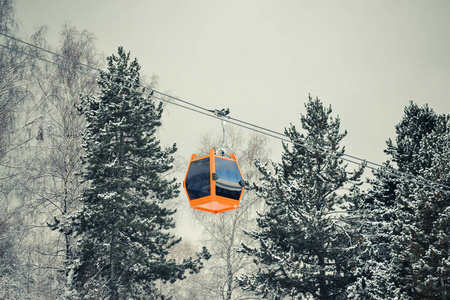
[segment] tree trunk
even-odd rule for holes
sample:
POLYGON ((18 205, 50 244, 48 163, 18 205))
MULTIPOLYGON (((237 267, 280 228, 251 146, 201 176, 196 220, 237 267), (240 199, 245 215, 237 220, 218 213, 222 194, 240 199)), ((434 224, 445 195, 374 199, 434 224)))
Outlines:
POLYGON ((324 258, 321 253, 319 253, 318 258, 318 264, 320 268, 319 277, 319 299, 324 299, 322 300, 328 299, 328 295, 326 285, 325 275, 326 275, 324 270, 325 266, 325 262, 324 258))
MULTIPOLYGON (((109 280, 110 296, 110 300, 118 300, 119 298, 117 282, 117 263, 118 263, 116 250, 117 238, 117 229, 115 228, 114 227, 111 238, 110 251, 110 267, 109 280)), ((116 210, 114 210, 114 214, 116 217, 116 210)))

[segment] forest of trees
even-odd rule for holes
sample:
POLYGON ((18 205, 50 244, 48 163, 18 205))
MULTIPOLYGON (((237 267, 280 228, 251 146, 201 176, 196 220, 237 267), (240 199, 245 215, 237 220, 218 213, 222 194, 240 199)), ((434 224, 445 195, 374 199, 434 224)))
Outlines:
MULTIPOLYGON (((164 105, 152 97, 151 89, 157 85, 156 79, 143 83, 139 61, 123 48, 103 59, 96 50, 94 34, 66 25, 61 28, 57 46, 46 43, 46 27, 38 29, 26 42, 52 51, 61 55, 51 57, 46 53, 7 36, 20 37, 20 29, 14 14, 14 0, 0 0, 0 299, 384 299, 448 299, 450 295, 450 121, 450 115, 436 112, 427 105, 421 107, 412 101, 405 104, 404 114, 395 127, 396 137, 386 141, 386 161, 369 175, 365 164, 352 168, 344 161, 346 132, 331 107, 316 97, 308 97, 298 121, 287 125, 282 157, 270 160, 267 137, 256 133, 246 135, 230 126, 228 132, 228 151, 237 155, 247 185, 240 209, 217 215, 196 211, 190 213, 203 230, 200 240, 181 239, 177 233, 177 199, 184 197, 179 180, 174 176, 174 166, 179 165, 176 140, 166 149, 160 144, 164 105), (101 69, 96 79, 86 74, 76 62, 101 69)), ((219 144, 216 137, 205 136, 198 146, 201 152, 219 144)))

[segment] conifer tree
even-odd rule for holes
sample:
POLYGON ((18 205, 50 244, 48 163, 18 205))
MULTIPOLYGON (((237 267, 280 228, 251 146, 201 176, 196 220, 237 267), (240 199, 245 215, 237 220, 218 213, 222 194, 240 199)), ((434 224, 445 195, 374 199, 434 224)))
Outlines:
MULTIPOLYGON (((394 234, 398 229, 393 226, 396 212, 395 197, 395 189, 398 183, 398 179, 391 174, 379 171, 374 173, 377 179, 368 180, 372 188, 368 191, 356 191, 358 196, 350 197, 351 203, 348 208, 347 222, 351 227, 353 236, 355 243, 355 251, 349 261, 350 268, 356 280, 348 285, 346 292, 349 299, 391 299, 394 295, 398 295, 398 291, 391 277, 390 271, 393 267, 391 247, 394 234)), ((391 168, 390 164, 386 163, 384 168, 391 168)))
MULTIPOLYGON (((449 279, 449 236, 450 232, 449 211, 449 192, 440 191, 415 182, 406 177, 402 178, 392 176, 384 172, 376 172, 376 179, 372 181, 372 188, 366 195, 364 203, 360 202, 354 213, 359 216, 360 240, 360 250, 356 256, 355 268, 358 279, 349 289, 351 296, 366 299, 448 299, 449 279)), ((405 109, 405 113, 401 121, 396 127, 397 136, 395 142, 387 141, 388 149, 386 150, 400 171, 427 179, 445 185, 449 186, 449 116, 438 115, 426 105, 422 108, 411 102, 405 109)), ((385 163, 392 167, 389 162, 385 163)))
POLYGON ((306 107, 306 115, 301 115, 301 123, 306 135, 300 133, 293 124, 284 132, 295 144, 291 147, 285 143, 281 163, 272 163, 274 173, 270 172, 267 164, 257 163, 263 177, 263 185, 255 187, 258 195, 266 201, 267 210, 259 215, 257 219, 259 230, 246 232, 260 243, 258 247, 243 246, 242 250, 253 257, 260 267, 256 274, 241 276, 239 280, 243 288, 272 299, 312 297, 316 299, 334 299, 343 294, 348 283, 353 280, 348 269, 347 258, 353 242, 347 231, 347 225, 341 221, 337 209, 346 202, 346 197, 337 191, 351 186, 350 182, 358 180, 361 175, 363 168, 352 174, 346 171, 346 166, 341 158, 345 150, 339 145, 346 133, 340 133, 340 119, 331 117, 332 110, 323 106, 320 100, 309 97, 306 107), (324 148, 335 152, 326 153, 324 148))
POLYGON ((140 67, 136 59, 131 61, 129 55, 119 46, 118 53, 107 58, 108 66, 107 71, 101 73, 98 83, 100 91, 98 95, 83 97, 80 109, 84 115, 88 124, 84 137, 85 154, 83 162, 85 168, 82 175, 89 184, 81 199, 81 211, 74 216, 72 224, 79 239, 79 249, 71 266, 72 286, 78 293, 74 296, 86 299, 147 299, 154 298, 154 282, 159 279, 172 282, 178 279, 183 279, 186 270, 196 270, 201 267, 200 257, 178 263, 167 258, 170 248, 180 241, 169 232, 175 225, 172 217, 175 211, 164 206, 165 202, 177 196, 179 192, 179 184, 173 179, 166 179, 164 174, 171 169, 176 145, 163 150, 155 134, 156 129, 161 125, 162 103, 157 104, 139 88, 139 73, 140 67))
MULTIPOLYGON (((393 267, 390 271, 394 282, 402 296, 414 299, 444 299, 449 297, 448 291, 450 287, 449 257, 450 251, 449 245, 450 229, 449 217, 450 203, 450 191, 439 191, 423 185, 408 181, 400 181, 396 190, 396 205, 394 227, 399 229, 396 233, 398 238, 393 239, 392 248, 393 267)), ((397 162, 399 169, 426 179, 449 186, 449 146, 450 116, 436 114, 429 106, 419 107, 415 103, 410 103, 401 122, 396 126, 397 138, 397 146, 392 146, 388 142, 388 152, 397 162)))

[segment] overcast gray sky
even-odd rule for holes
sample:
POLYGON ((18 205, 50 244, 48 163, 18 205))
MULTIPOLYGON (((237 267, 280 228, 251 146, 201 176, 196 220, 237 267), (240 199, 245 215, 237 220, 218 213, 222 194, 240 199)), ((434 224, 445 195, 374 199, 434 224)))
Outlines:
MULTIPOLYGON (((160 89, 202 106, 213 108, 229 107, 233 117, 281 131, 292 122, 299 125, 299 114, 303 113, 308 94, 319 97, 326 105, 331 104, 335 114, 341 116, 342 128, 349 131, 348 137, 344 140, 348 153, 377 162, 384 161, 384 141, 393 135, 394 125, 398 123, 409 100, 422 104, 427 103, 439 113, 450 113, 450 1, 210 1, 183 1, 39 0, 18 0, 16 7, 23 31, 29 35, 39 25, 49 25, 48 39, 56 43, 58 32, 66 21, 80 29, 87 29, 97 36, 97 49, 107 55, 115 53, 119 44, 139 59, 144 74, 157 74, 160 78, 160 89)), ((220 126, 219 121, 169 106, 170 115, 165 122, 165 133, 175 139, 183 153, 192 152, 203 133, 220 126)), ((279 143, 275 141, 272 145, 276 154, 279 143)))
MULTIPOLYGON (((17 0, 17 17, 22 23, 22 33, 29 34, 39 25, 49 25, 48 39, 55 44, 63 23, 69 22, 80 30, 87 29, 97 36, 97 49, 107 55, 115 53, 119 44, 138 58, 144 74, 160 76, 160 89, 199 105, 211 108, 230 108, 232 117, 280 131, 291 122, 297 125, 309 93, 320 98, 327 105, 332 105, 335 114, 341 116, 342 129, 348 129, 348 136, 343 142, 349 154, 379 163, 385 160, 385 140, 394 136, 394 127, 400 120, 405 107, 411 99, 421 105, 427 103, 438 113, 450 113, 450 1, 389 1, 261 1, 169 0, 165 1, 137 0, 132 1, 94 0, 17 0)), ((188 158, 198 147, 201 135, 212 131, 221 132, 219 121, 171 106, 167 108, 170 113, 164 121, 165 143, 177 142, 181 154, 188 158)), ((278 160, 281 149, 279 141, 272 141, 273 159, 278 160)))

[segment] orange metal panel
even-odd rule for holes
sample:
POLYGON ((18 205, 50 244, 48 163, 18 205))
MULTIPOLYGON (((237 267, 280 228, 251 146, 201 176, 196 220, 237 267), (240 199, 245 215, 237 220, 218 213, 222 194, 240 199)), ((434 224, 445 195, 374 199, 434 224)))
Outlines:
POLYGON ((241 170, 238 163, 235 154, 230 154, 231 158, 215 155, 214 149, 209 149, 209 155, 198 157, 198 154, 193 154, 189 163, 188 167, 183 184, 188 200, 190 200, 186 187, 186 180, 188 172, 192 162, 198 160, 210 157, 210 182, 211 192, 209 196, 204 197, 190 201, 189 202, 191 207, 195 209, 210 212, 215 214, 220 213, 231 210, 238 209, 243 193, 244 188, 241 189, 240 196, 238 200, 230 199, 220 196, 216 196, 216 186, 215 182, 212 178, 212 175, 215 171, 215 157, 232 161, 235 161, 238 167, 242 179, 243 178, 241 170))
POLYGON ((215 182, 214 180, 213 182, 212 175, 215 171, 215 158, 214 160, 215 155, 215 151, 214 149, 210 149, 209 151, 210 161, 210 179, 211 195, 215 197, 216 193, 216 189, 215 182))

